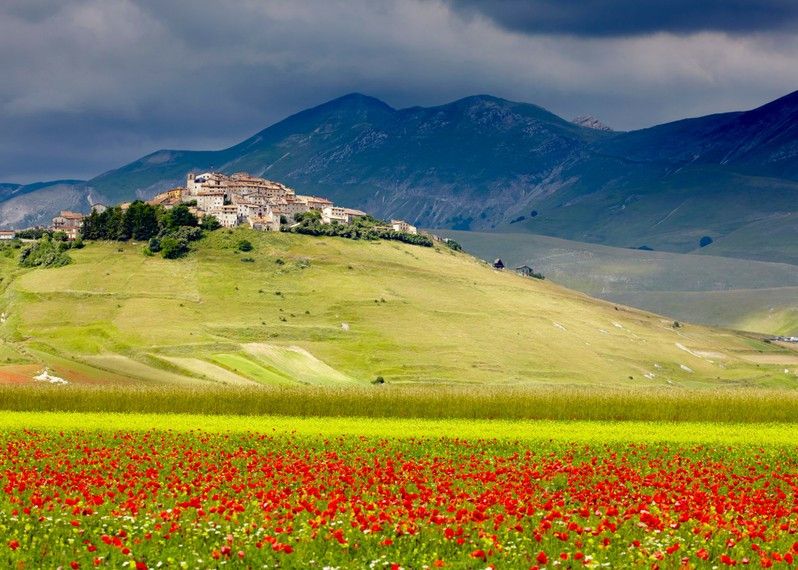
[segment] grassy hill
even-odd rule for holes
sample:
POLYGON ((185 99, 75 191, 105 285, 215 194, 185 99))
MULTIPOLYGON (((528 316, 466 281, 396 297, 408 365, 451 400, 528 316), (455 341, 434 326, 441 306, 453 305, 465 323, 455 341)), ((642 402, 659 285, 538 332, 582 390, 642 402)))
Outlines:
POLYGON ((702 256, 611 247, 530 234, 516 233, 511 234, 449 231, 438 231, 458 241, 470 252, 484 259, 500 257, 511 267, 526 263, 556 282, 591 295, 645 309, 680 320, 774 334, 798 334, 798 265, 757 261, 710 255, 715 244, 701 249, 702 256))
POLYGON ((93 243, 71 253, 75 263, 58 269, 18 269, 12 257, 1 257, 0 310, 3 316, 0 379, 7 382, 26 382, 45 364, 57 375, 73 382, 169 384, 365 384, 381 375, 389 383, 525 384, 668 386, 766 385, 790 387, 798 383, 798 354, 736 333, 695 326, 674 328, 668 319, 599 301, 550 283, 499 272, 472 257, 442 247, 426 248, 401 244, 254 232, 242 230, 213 232, 185 259, 171 261, 141 255, 142 244, 93 243), (254 252, 238 254, 235 246, 244 237, 254 243, 254 252))

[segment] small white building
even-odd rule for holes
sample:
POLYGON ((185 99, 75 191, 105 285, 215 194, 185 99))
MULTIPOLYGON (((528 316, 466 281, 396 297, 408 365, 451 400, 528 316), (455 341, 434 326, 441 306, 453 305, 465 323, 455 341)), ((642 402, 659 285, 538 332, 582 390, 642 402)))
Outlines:
POLYGON ((231 228, 236 227, 240 222, 242 218, 239 214, 237 205, 223 205, 218 210, 209 212, 212 215, 216 217, 222 227, 231 228))
POLYGON ((0 230, 0 241, 8 241, 13 240, 16 234, 16 230, 0 230))
POLYGON ((404 233, 413 234, 417 234, 418 232, 416 227, 403 220, 391 220, 391 227, 394 231, 404 233))
POLYGON ((221 210, 224 205, 225 199, 225 195, 223 191, 203 191, 196 195, 197 208, 209 213, 216 215, 221 210))
POLYGON ((355 219, 367 215, 365 212, 358 210, 336 206, 328 206, 323 208, 322 213, 322 223, 331 223, 335 222, 343 224, 351 223, 355 219))

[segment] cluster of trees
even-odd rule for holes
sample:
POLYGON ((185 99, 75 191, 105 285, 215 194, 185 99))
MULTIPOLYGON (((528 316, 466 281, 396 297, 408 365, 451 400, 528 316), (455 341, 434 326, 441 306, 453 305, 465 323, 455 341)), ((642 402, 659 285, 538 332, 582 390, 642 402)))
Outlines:
POLYGON ((168 210, 136 200, 125 210, 119 207, 109 208, 102 212, 94 212, 84 220, 82 234, 85 239, 122 241, 135 240, 148 242, 146 252, 150 254, 160 253, 164 258, 172 259, 180 257, 188 252, 190 242, 200 239, 203 235, 203 230, 211 231, 220 228, 218 220, 212 216, 204 217, 201 224, 185 203, 168 210))
POLYGON ((49 234, 44 234, 43 237, 34 243, 25 247, 20 254, 19 265, 23 267, 61 267, 69 264, 72 260, 68 253, 70 249, 79 249, 83 247, 83 242, 80 238, 72 242, 64 240, 55 239, 49 234))
POLYGON ((333 236, 354 239, 375 240, 380 239, 401 241, 405 243, 427 247, 433 247, 433 240, 425 235, 418 235, 395 231, 389 227, 385 227, 386 223, 369 216, 365 216, 357 218, 348 224, 333 223, 329 224, 322 223, 320 214, 317 210, 295 215, 296 225, 286 230, 295 233, 318 236, 333 236))

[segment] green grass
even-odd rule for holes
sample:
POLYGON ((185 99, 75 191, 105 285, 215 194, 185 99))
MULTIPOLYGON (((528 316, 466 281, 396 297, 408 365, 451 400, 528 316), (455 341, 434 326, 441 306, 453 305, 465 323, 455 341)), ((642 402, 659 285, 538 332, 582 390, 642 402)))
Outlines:
MULTIPOLYGON (((526 263, 553 281, 594 296, 637 307, 684 321, 771 334, 798 334, 798 265, 716 256, 728 251, 713 244, 696 252, 704 255, 684 254, 622 248, 572 241, 540 235, 519 233, 487 233, 435 230, 458 241, 470 252, 486 260, 500 257, 511 267, 526 263)), ((790 242, 785 237, 777 243, 790 242)))
POLYGON ((739 425, 690 422, 675 424, 652 422, 554 421, 546 420, 512 421, 500 420, 444 420, 383 418, 366 421, 356 417, 326 418, 305 418, 286 416, 267 416, 253 417, 176 414, 52 413, 30 412, 7 412, 0 416, 0 430, 97 431, 109 432, 114 430, 135 431, 164 430, 182 432, 200 429, 209 432, 257 432, 306 436, 353 436, 395 438, 457 438, 473 440, 499 439, 523 442, 614 443, 661 443, 730 445, 795 446, 798 441, 798 424, 770 424, 746 425, 743 430, 739 425))
POLYGON ((794 391, 752 390, 621 390, 591 388, 399 387, 392 386, 336 387, 275 387, 256 389, 241 387, 228 387, 222 390, 204 387, 95 387, 38 385, 0 388, 0 411, 55 412, 177 413, 213 416, 257 416, 270 415, 329 418, 336 417, 483 420, 632 421, 743 423, 798 423, 798 394, 794 391))
POLYGON ((456 254, 445 247, 423 248, 392 242, 369 242, 242 230, 213 232, 185 259, 173 261, 141 255, 141 244, 93 243, 73 253, 74 264, 59 269, 11 270, 0 299, 0 309, 10 315, 0 334, 15 351, 34 355, 34 361, 73 382, 115 384, 118 377, 142 384, 280 384, 287 378, 297 384, 362 385, 381 375, 392 384, 530 385, 622 385, 636 388, 746 386, 792 387, 798 384, 798 368, 764 360, 750 361, 753 351, 744 335, 695 326, 673 329, 671 320, 589 298, 559 286, 496 271, 467 254, 456 254), (241 264, 235 246, 243 237, 253 242, 255 263, 241 264))

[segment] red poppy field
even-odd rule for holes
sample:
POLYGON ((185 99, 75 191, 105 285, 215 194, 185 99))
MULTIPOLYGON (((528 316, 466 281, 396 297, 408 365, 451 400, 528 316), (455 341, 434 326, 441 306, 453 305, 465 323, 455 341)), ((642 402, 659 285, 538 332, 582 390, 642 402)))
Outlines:
POLYGON ((1 435, 2 505, 0 511, 1 565, 18 568, 160 567, 383 568, 705 567, 793 565, 798 559, 797 457, 794 450, 627 444, 600 445, 445 439, 383 439, 348 436, 332 439, 294 435, 214 434, 199 432, 11 432, 1 435))

